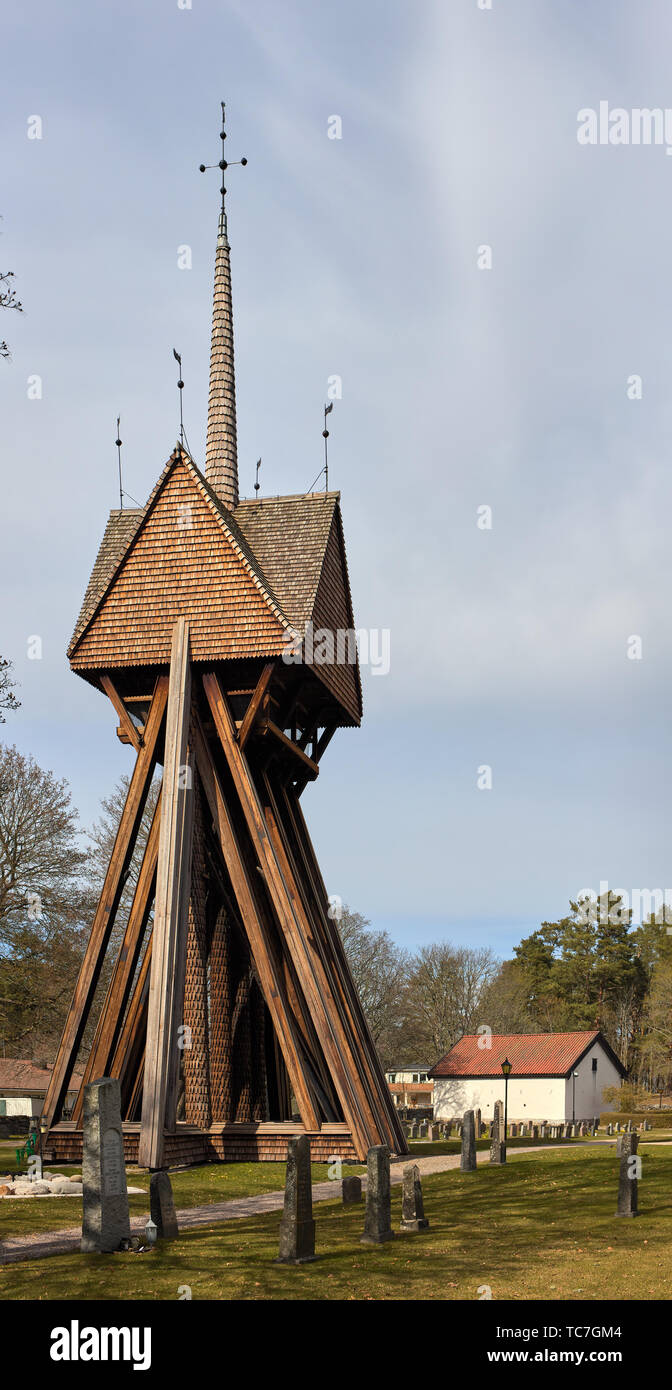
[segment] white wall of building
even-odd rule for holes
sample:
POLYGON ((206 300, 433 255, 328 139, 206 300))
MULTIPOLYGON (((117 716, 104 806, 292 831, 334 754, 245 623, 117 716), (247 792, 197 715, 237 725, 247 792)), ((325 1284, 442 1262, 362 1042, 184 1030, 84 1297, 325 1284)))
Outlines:
POLYGON ((5 1098, 6 1116, 39 1116, 43 1103, 43 1098, 36 1098, 9 1096, 5 1098))
MULTIPOLYGON (((595 1043, 576 1069, 578 1073, 575 1083, 575 1113, 577 1120, 597 1116, 602 1110, 610 1108, 603 1100, 603 1088, 611 1086, 621 1086, 621 1077, 617 1068, 599 1044, 595 1043), (597 1069, 593 1070, 593 1059, 597 1060, 597 1069)), ((565 1104, 568 1120, 572 1119, 572 1076, 566 1082, 565 1104)))
MULTIPOLYGON (((480 1108, 483 1122, 493 1118, 495 1101, 504 1103, 505 1093, 504 1078, 434 1078, 434 1118, 439 1119, 460 1119, 466 1110, 480 1108)), ((565 1119, 565 1079, 555 1078, 521 1078, 517 1080, 511 1075, 508 1086, 508 1116, 510 1121, 541 1120, 560 1122, 565 1119)))
MULTIPOLYGON (((508 1085, 508 1119, 515 1122, 527 1120, 561 1123, 572 1120, 572 1077, 516 1078, 512 1072, 508 1085)), ((505 1089, 503 1076, 490 1079, 484 1078, 434 1077, 434 1117, 439 1120, 460 1118, 466 1110, 480 1108, 483 1121, 493 1118, 495 1101, 504 1101, 505 1089)), ((597 1116, 605 1107, 602 1095, 603 1087, 620 1085, 620 1073, 599 1043, 595 1044, 577 1066, 575 1116, 577 1121, 597 1116), (592 1059, 597 1058, 597 1070, 593 1072, 592 1059)))

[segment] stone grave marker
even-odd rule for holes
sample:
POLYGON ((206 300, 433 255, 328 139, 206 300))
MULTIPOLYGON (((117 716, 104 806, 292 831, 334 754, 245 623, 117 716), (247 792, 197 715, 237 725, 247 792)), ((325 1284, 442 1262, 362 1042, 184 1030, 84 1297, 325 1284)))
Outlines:
POLYGON ((172 1240, 177 1239, 179 1232, 171 1183, 168 1172, 164 1170, 158 1170, 150 1174, 150 1215, 157 1228, 157 1239, 172 1240))
POLYGON ((367 1181, 364 1235, 360 1238, 362 1244, 381 1244, 393 1239, 394 1235, 391 1225, 390 1168, 390 1152, 386 1146, 373 1146, 367 1153, 367 1181))
POLYGON ((359 1176, 353 1175, 342 1178, 342 1200, 344 1205, 350 1205, 362 1202, 362 1182, 359 1176))
POLYGON ((637 1134, 621 1134, 617 1151, 620 1146, 619 1163, 619 1181, 617 1215, 621 1217, 636 1217, 638 1213, 638 1179, 637 1175, 638 1165, 637 1153, 638 1139, 637 1134))
POLYGON ((465 1173, 475 1171, 477 1166, 476 1155, 474 1111, 466 1111, 462 1127, 460 1170, 465 1173))
POLYGON ((425 1217, 421 1185, 420 1172, 418 1166, 414 1164, 405 1166, 403 1170, 402 1209, 402 1215, 400 1229, 404 1231, 420 1231, 428 1228, 429 1222, 425 1217))
POLYGON ((506 1143, 504 1137, 504 1128, 503 1105, 502 1101, 496 1101, 494 1108, 494 1118, 491 1133, 490 1164, 502 1164, 506 1162, 506 1143))
POLYGON ((310 1142, 306 1134, 289 1139, 288 1147, 283 1215, 280 1223, 278 1263, 301 1264, 315 1260, 315 1223, 312 1216, 312 1196, 310 1142))
POLYGON ((82 1253, 110 1253, 119 1249, 124 1241, 130 1241, 130 1221, 123 1146, 123 1136, 120 1109, 120 1085, 118 1079, 102 1078, 85 1087, 83 1126, 83 1211, 81 1249, 82 1253))

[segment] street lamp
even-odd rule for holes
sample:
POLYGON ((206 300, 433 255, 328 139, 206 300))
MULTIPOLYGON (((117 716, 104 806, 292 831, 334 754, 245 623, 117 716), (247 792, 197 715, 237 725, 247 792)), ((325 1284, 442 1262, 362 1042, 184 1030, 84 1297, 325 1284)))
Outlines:
POLYGON ((504 1126, 504 1140, 506 1143, 507 1131, 508 1101, 508 1079, 512 1069, 512 1065, 506 1057, 501 1064, 501 1069, 504 1075, 505 1081, 505 1103, 504 1126))
POLYGON ((578 1072, 575 1070, 572 1074, 573 1089, 572 1098, 572 1124, 574 1127, 575 1121, 575 1081, 578 1076, 578 1072))

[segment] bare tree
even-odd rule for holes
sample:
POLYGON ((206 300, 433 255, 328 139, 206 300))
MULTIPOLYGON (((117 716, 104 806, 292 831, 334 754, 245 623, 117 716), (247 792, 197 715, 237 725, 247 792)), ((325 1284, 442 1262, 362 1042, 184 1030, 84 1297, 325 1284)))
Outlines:
POLYGON ((54 1050, 85 945, 90 899, 83 873, 87 855, 81 844, 76 810, 72 806, 67 783, 39 767, 35 760, 20 753, 15 747, 0 746, 0 1034, 7 1049, 35 1055, 35 1049, 54 1050))
POLYGON ((421 948, 415 959, 406 995, 406 1031, 409 1042, 417 1053, 428 1052, 432 1061, 445 1054, 459 1037, 475 1030, 478 1025, 489 1020, 481 1017, 483 1002, 487 988, 496 975, 498 962, 490 948, 456 948, 446 941, 421 948))
POLYGON ((410 955, 396 946, 386 931, 371 929, 370 922, 360 914, 344 906, 338 926, 365 1015, 383 1067, 389 1066, 395 1059, 400 1028, 403 1020, 403 999, 409 976, 410 955))
MULTIPOLYGON (((0 272, 0 308, 13 310, 19 313, 23 312, 23 307, 17 296, 13 285, 14 273, 10 271, 0 272)), ((11 354, 7 342, 3 340, 0 344, 0 358, 9 358, 11 354)))
POLYGON ((13 664, 9 659, 0 657, 0 723, 6 723, 2 710, 13 711, 20 709, 20 703, 16 698, 13 692, 16 684, 11 675, 13 664))

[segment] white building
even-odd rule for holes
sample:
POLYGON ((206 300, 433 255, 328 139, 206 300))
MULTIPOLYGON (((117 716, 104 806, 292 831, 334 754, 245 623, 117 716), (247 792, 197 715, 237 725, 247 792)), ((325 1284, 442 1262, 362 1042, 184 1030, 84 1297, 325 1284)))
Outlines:
POLYGON ((429 1077, 429 1067, 427 1063, 409 1063, 391 1068, 386 1074, 388 1085, 395 1107, 404 1109, 411 1108, 431 1108, 433 1101, 433 1084, 429 1077))
MULTIPOLYGON (((0 1118, 15 1116, 38 1117, 41 1112, 52 1069, 51 1064, 40 1064, 27 1060, 0 1058, 0 1118)), ((71 1088, 66 1099, 66 1110, 74 1104, 82 1078, 82 1071, 75 1071, 71 1080, 71 1088)))
POLYGON ((483 1122, 493 1117, 495 1100, 505 1100, 505 1082, 500 1064, 507 1059, 511 1064, 508 1086, 508 1120, 516 1123, 524 1121, 562 1123, 593 1119, 604 1109, 603 1090, 609 1086, 620 1086, 626 1070, 599 1031, 560 1033, 499 1035, 487 1033, 465 1036, 429 1071, 434 1083, 434 1118, 439 1120, 460 1118, 468 1109, 480 1109, 483 1122))

